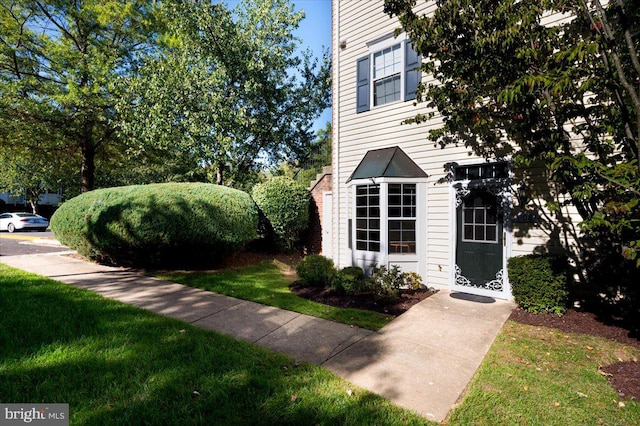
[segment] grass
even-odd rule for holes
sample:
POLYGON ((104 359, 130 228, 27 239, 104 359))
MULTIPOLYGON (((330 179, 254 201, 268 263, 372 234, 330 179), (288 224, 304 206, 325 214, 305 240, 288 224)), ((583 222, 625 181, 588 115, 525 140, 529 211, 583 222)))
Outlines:
MULTIPOLYGON (((37 402, 70 403, 71 425, 130 424, 381 424, 432 424, 423 419, 372 394, 356 388, 319 367, 298 363, 283 355, 104 298, 93 293, 0 265, 0 402, 37 402)), ((508 321, 469 386, 462 400, 447 420, 448 425, 504 425, 519 424, 550 425, 640 425, 640 402, 621 399, 599 372, 599 367, 623 360, 640 358, 640 349, 595 337, 565 333, 554 329, 530 326, 508 321)))
POLYGON ((640 358, 640 349, 604 339, 585 335, 564 333, 556 329, 530 326, 508 321, 488 354, 470 385, 462 404, 454 410, 449 419, 451 425, 483 424, 492 425, 496 424, 513 425, 519 424, 544 425, 640 425, 640 403, 636 401, 622 401, 617 393, 599 372, 599 367, 621 361, 640 358))
POLYGON ((162 279, 234 297, 313 316, 333 321, 377 331, 388 323, 395 317, 365 310, 338 308, 314 302, 297 296, 289 291, 288 287, 290 283, 279 265, 274 262, 265 261, 260 263, 244 267, 240 269, 227 269, 217 272, 176 272, 157 274, 156 277, 162 279))
POLYGON ((287 357, 262 348, 104 298, 94 293, 1 265, 0 266, 0 402, 49 403, 70 403, 70 425, 193 424, 352 424, 427 424, 424 419, 366 391, 358 389, 319 367, 297 362, 287 357))

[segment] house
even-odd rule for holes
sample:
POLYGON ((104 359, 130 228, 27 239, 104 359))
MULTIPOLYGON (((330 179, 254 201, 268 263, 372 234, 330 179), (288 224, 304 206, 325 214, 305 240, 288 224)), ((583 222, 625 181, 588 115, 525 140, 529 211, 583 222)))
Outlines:
MULTIPOLYGON (((333 0, 333 141, 331 202, 324 203, 331 211, 330 231, 330 248, 323 243, 323 253, 334 260, 338 267, 357 265, 369 272, 373 265, 397 265, 404 271, 416 271, 430 287, 504 299, 512 299, 506 265, 509 257, 531 253, 573 250, 578 216, 567 208, 552 214, 544 209, 544 203, 532 199, 529 189, 517 186, 517 172, 509 158, 484 159, 472 155, 464 146, 441 148, 426 140, 428 130, 439 126, 438 116, 420 125, 400 123, 426 107, 414 104, 416 87, 420 81, 428 83, 430 76, 421 74, 416 68, 421 59, 413 50, 405 34, 393 35, 400 23, 383 12, 383 0, 357 1, 333 0)), ((427 12, 434 3, 419 2, 417 12, 427 12)))

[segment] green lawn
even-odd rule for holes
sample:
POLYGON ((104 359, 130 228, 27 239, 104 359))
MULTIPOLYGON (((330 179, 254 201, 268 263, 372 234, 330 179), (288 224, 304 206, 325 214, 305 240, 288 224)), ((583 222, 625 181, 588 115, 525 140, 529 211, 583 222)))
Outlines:
POLYGON ((70 404, 70 423, 74 425, 115 425, 152 424, 180 425, 199 424, 313 424, 324 425, 425 424, 424 419, 400 408, 373 394, 356 388, 319 367, 298 363, 287 357, 262 348, 104 298, 94 293, 0 265, 0 402, 35 402, 66 403, 70 404))
POLYGON ((599 368, 622 360, 626 361, 640 358, 640 348, 628 346, 596 337, 562 332, 556 329, 530 326, 508 321, 489 352, 472 382, 462 403, 451 415, 449 425, 491 425, 640 425, 640 402, 623 400, 599 372, 599 368))
POLYGON ((158 278, 234 297, 313 316, 346 324, 353 325, 372 330, 378 330, 390 322, 395 317, 374 312, 356 309, 345 309, 328 306, 299 297, 290 292, 288 287, 290 283, 286 278, 280 266, 276 262, 265 261, 260 263, 252 265, 239 269, 227 269, 217 272, 174 272, 154 275, 158 278))
MULTIPOLYGON (((336 377, 320 367, 297 363, 286 356, 107 299, 93 293, 0 265, 0 402, 45 402, 70 404, 71 424, 288 424, 349 424, 356 425, 431 424, 426 421, 336 377)), ((636 401, 622 400, 598 371, 599 366, 640 357, 640 349, 599 338, 573 334, 508 321, 467 390, 462 400, 446 422, 450 425, 636 425, 640 424, 640 404, 636 401)))

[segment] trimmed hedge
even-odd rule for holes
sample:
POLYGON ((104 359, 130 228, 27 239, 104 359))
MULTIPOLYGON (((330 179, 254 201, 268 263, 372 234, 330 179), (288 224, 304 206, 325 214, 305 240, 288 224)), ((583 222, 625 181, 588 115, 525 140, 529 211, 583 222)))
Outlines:
POLYGON ((309 226, 309 215, 310 195, 308 191, 302 184, 284 176, 277 176, 254 186, 252 192, 252 196, 258 206, 262 211, 270 223, 277 238, 278 245, 282 248, 290 250, 294 247, 294 243, 298 241, 302 232, 309 226))
POLYGON ((198 183, 167 183, 165 184, 139 185, 101 189, 82 194, 62 204, 51 219, 50 226, 55 235, 61 242, 85 256, 100 262, 116 264, 157 265, 208 262, 231 255, 257 236, 258 210, 248 193, 218 185, 198 183))
POLYGON ((349 266, 351 267, 346 267, 338 271, 334 276, 329 287, 341 293, 345 293, 348 295, 353 295, 364 292, 368 289, 368 283, 362 268, 355 266, 349 266))
POLYGON ((547 255, 528 255, 509 258, 508 265, 509 280, 512 287, 512 293, 517 304, 525 311, 536 313, 554 313, 561 316, 565 311, 568 299, 567 282, 567 261, 566 257, 547 255))
POLYGON ((325 287, 330 284, 337 271, 332 260, 321 255, 314 254, 304 257, 296 268, 297 275, 304 285, 309 286, 325 287))

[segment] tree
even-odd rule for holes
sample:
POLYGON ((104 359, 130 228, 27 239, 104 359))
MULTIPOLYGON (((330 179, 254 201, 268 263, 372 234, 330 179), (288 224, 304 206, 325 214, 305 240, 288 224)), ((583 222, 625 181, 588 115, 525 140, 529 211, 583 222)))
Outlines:
POLYGON ((121 141, 116 134, 114 105, 122 89, 119 81, 136 70, 136 65, 141 56, 151 48, 157 22, 154 16, 155 2, 136 0, 88 0, 82 1, 60 0, 34 1, 15 0, 2 2, 0 6, 0 128, 11 129, 0 134, 4 149, 17 148, 25 158, 31 158, 36 165, 42 163, 43 157, 56 152, 64 152, 77 158, 80 166, 81 190, 88 191, 94 188, 96 169, 96 158, 121 141), (37 139, 23 137, 32 127, 42 130, 37 139))
POLYGON ((307 149, 304 155, 300 156, 294 161, 279 163, 274 169, 269 171, 269 174, 273 176, 286 176, 307 185, 315 179, 317 174, 321 173, 324 167, 331 165, 332 161, 331 155, 332 153, 332 127, 331 122, 326 122, 325 127, 318 130, 314 141, 307 149))
POLYGON ((232 11, 217 3, 193 1, 165 3, 165 13, 170 16, 169 29, 158 55, 147 58, 140 77, 132 77, 127 83, 131 90, 118 106, 125 119, 120 130, 142 150, 150 145, 196 156, 212 182, 240 187, 257 174, 258 169, 281 159, 298 158, 313 142, 312 123, 329 103, 330 73, 328 53, 320 63, 311 59, 310 51, 297 56, 298 40, 291 34, 303 17, 302 12, 294 12, 293 6, 286 0, 273 0, 257 2, 245 0, 232 11))
MULTIPOLYGON (((419 90, 418 100, 433 108, 431 113, 417 115, 406 121, 417 123, 433 118, 436 110, 442 118, 442 127, 430 132, 429 139, 442 146, 463 143, 477 154, 488 157, 512 155, 517 166, 540 165, 546 169, 548 178, 557 185, 562 196, 577 209, 583 220, 581 226, 587 235, 608 242, 609 248, 620 250, 640 266, 640 166, 638 155, 640 147, 640 66, 638 51, 640 44, 640 9, 634 0, 612 0, 605 6, 598 0, 536 0, 479 2, 470 0, 436 0, 437 7, 431 16, 420 16, 412 10, 416 0, 385 0, 385 13, 397 17, 423 59, 422 69, 432 75, 438 83, 423 85, 419 90), (542 25, 543 19, 557 12, 562 19, 550 25, 542 25)), ((559 204, 549 203, 548 208, 557 209, 559 204)), ((522 175, 524 185, 528 176, 522 175)))

